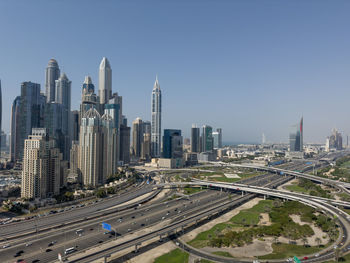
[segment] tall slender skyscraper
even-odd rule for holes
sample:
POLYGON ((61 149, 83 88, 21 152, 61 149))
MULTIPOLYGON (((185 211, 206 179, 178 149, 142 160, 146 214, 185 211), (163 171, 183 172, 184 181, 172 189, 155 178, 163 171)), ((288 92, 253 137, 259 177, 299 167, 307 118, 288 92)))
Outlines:
POLYGON ((19 131, 20 119, 20 103, 21 97, 17 96, 14 101, 12 105, 11 116, 11 133, 10 152, 11 162, 16 162, 14 161, 20 159, 19 154, 20 153, 19 146, 20 135, 19 131))
POLYGON ((151 109, 152 115, 151 126, 152 124, 151 131, 151 153, 152 157, 160 157, 161 153, 161 92, 160 87, 157 76, 155 82, 154 87, 152 93, 152 104, 151 109))
POLYGON ((51 102, 55 101, 55 93, 56 95, 55 88, 55 82, 60 76, 60 69, 59 69, 57 61, 54 59, 50 59, 50 60, 46 69, 46 81, 45 79, 46 96, 47 102, 51 102))
POLYGON ((107 58, 105 57, 104 56, 100 64, 99 73, 99 92, 100 104, 106 104, 112 96, 112 70, 109 62, 107 58))
POLYGON ((193 125, 191 129, 191 152, 197 153, 200 152, 200 129, 194 125, 193 125))
MULTIPOLYGON (((0 81, 0 131, 3 131, 1 130, 2 126, 2 96, 1 83, 1 79, 0 81)), ((1 139, 0 141, 0 148, 1 150, 1 145, 7 142, 1 142, 1 139)), ((1 156, 1 151, 0 154, 1 156)))
POLYGON ((290 151, 293 152, 303 152, 303 117, 302 117, 299 123, 295 125, 291 126, 290 134, 289 138, 290 146, 290 151))
POLYGON ((141 118, 137 118, 133 121, 132 126, 132 130, 133 128, 132 135, 132 153, 134 157, 140 158, 141 156, 141 151, 143 139, 143 122, 141 118))
POLYGON ((205 152, 211 152, 213 149, 213 142, 212 131, 212 127, 208 125, 204 125, 202 128, 202 151, 205 152))

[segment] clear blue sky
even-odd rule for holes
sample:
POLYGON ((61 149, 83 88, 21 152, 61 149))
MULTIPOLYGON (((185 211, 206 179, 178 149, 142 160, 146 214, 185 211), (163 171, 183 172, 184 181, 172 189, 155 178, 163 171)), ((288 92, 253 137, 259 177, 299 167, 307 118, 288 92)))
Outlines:
POLYGON ((156 73, 163 93, 163 128, 180 128, 187 137, 192 123, 223 127, 224 141, 260 141, 263 131, 269 141, 288 141, 289 126, 297 122, 304 114, 304 139, 310 142, 323 142, 334 126, 345 134, 350 134, 350 1, 267 1, 262 0, 248 1, 183 0, 179 1, 67 1, 23 1, 1 0, 0 5, 0 75, 3 93, 3 129, 8 133, 10 125, 10 110, 13 99, 20 94, 20 83, 29 80, 41 84, 44 91, 45 68, 50 58, 55 58, 61 68, 72 82, 72 108, 77 110, 81 99, 81 87, 85 75, 90 74, 97 90, 98 88, 98 68, 103 55, 109 59, 113 72, 113 90, 123 96, 123 110, 130 124, 137 116, 150 121, 150 99, 156 73))

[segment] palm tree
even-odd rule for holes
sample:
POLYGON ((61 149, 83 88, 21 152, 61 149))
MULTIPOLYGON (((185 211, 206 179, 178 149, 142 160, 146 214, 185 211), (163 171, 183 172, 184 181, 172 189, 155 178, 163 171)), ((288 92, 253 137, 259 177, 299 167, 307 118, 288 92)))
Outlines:
POLYGON ((317 238, 316 236, 315 241, 318 245, 319 247, 322 241, 318 236, 317 238))
POLYGON ((308 242, 307 238, 305 236, 304 238, 303 236, 302 241, 304 244, 305 247, 308 242))

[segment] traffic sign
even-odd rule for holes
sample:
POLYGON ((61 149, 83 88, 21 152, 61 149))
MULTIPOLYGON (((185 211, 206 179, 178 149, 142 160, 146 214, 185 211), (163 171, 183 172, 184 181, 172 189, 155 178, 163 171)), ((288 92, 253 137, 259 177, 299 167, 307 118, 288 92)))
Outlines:
POLYGON ((295 255, 293 258, 295 263, 301 263, 301 262, 295 255))
POLYGON ((112 229, 110 224, 102 222, 102 228, 107 229, 105 230, 111 231, 112 229))

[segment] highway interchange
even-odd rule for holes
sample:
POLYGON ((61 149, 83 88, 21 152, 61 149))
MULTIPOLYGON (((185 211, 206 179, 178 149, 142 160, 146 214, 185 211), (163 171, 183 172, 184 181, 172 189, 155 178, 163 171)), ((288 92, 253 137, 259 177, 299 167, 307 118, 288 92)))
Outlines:
MULTIPOLYGON (((202 191, 186 198, 179 198, 164 202, 164 198, 138 206, 139 201, 132 205, 126 206, 122 209, 118 208, 113 209, 109 208, 143 196, 152 193, 155 189, 154 185, 143 184, 133 188, 117 196, 95 203, 91 205, 44 217, 4 226, 0 226, 0 237, 4 240, 1 245, 12 244, 7 248, 1 250, 1 262, 14 262, 19 259, 23 259, 27 262, 52 262, 56 260, 58 253, 63 255, 66 248, 75 247, 78 253, 90 247, 98 247, 109 243, 114 244, 111 249, 80 258, 77 256, 69 257, 69 262, 89 262, 143 242, 152 238, 181 229, 194 222, 198 222, 204 218, 235 207, 243 202, 252 198, 257 194, 301 201, 312 206, 316 206, 330 214, 337 214, 342 228, 344 237, 336 242, 344 244, 342 249, 347 252, 349 224, 345 214, 331 204, 319 199, 311 199, 307 197, 266 188, 266 186, 275 187, 291 179, 287 170, 286 174, 270 173, 240 181, 240 184, 224 184, 216 185, 206 182, 191 182, 195 185, 209 186, 208 190, 202 191), (148 234, 130 242, 118 243, 119 239, 141 229, 147 229, 148 234), (116 231, 115 235, 101 229, 101 221, 111 224, 116 231), (15 238, 17 234, 30 233, 30 234, 15 238), (83 233, 77 234, 76 229, 83 229, 83 233), (163 223, 162 227, 157 228, 158 223, 163 223), (252 194, 241 195, 242 191, 252 194), (234 193, 234 196, 229 198, 229 193, 234 193), (19 256, 15 257, 19 251, 23 251, 19 256), (226 188, 229 192, 220 190, 226 188), (116 237, 117 241, 113 241, 116 237)), ((333 257, 333 250, 321 255, 317 260, 333 257)), ((175 186, 168 183, 158 185, 160 191, 166 186, 175 186)), ((320 262, 310 258, 307 262, 320 262)), ((340 187, 347 187, 343 183, 340 187)), ((192 249, 187 246, 187 250, 192 249)))

